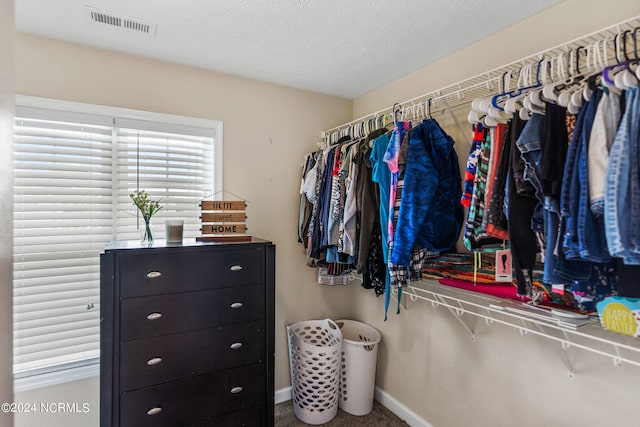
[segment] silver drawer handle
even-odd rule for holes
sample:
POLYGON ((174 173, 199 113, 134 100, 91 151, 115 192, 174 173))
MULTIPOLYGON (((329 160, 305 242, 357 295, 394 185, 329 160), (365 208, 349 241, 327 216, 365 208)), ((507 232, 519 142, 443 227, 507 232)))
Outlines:
POLYGON ((154 358, 150 358, 147 362, 147 365, 151 366, 156 365, 162 362, 162 358, 158 357, 152 357, 154 358))
POLYGON ((147 415, 154 415, 159 414, 162 410, 162 408, 160 407, 153 407, 147 411, 147 415))
POLYGON ((243 391, 243 387, 235 387, 231 389, 231 393, 235 394, 239 393, 243 391))
POLYGON ((243 307, 243 303, 239 302, 234 302, 236 303, 233 303, 229 306, 233 309, 237 309, 243 307))
POLYGON ((149 320, 156 320, 162 317, 162 314, 158 312, 154 312, 147 315, 146 318, 149 320))
POLYGON ((243 346, 243 343, 237 342, 235 343, 234 343, 229 347, 234 350, 239 349, 243 346))
POLYGON ((151 271, 146 274, 147 277, 153 279, 153 278, 157 278, 161 276, 162 274, 161 272, 157 271, 151 271))
POLYGON ((239 265, 234 265, 230 267, 230 270, 233 271, 239 271, 243 269, 243 267, 239 265))

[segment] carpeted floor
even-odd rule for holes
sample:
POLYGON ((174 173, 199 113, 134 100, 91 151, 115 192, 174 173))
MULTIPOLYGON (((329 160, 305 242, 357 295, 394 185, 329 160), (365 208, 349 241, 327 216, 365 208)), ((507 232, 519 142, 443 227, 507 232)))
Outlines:
MULTIPOLYGON (((409 425, 376 401, 375 400, 372 412, 364 416, 357 416, 351 415, 339 409, 335 418, 329 422, 319 426, 340 427, 352 427, 356 426, 377 427, 406 427, 409 425)), ((310 425, 299 420, 294 414, 292 400, 275 405, 275 427, 302 427, 310 425)))

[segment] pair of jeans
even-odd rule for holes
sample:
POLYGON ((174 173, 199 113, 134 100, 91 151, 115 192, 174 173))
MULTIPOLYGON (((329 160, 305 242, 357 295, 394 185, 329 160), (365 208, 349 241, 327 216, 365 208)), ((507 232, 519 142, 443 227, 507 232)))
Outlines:
POLYGON ((603 92, 599 89, 583 108, 578 115, 576 126, 567 156, 560 203, 561 213, 561 218, 564 228, 562 246, 566 259, 581 259, 596 262, 607 262, 610 258, 606 246, 604 223, 601 218, 595 218, 590 208, 588 186, 587 159, 588 143, 597 107, 603 92))
POLYGON ((544 212, 544 220, 546 243, 544 262, 543 279, 543 283, 551 285, 560 285, 569 284, 567 279, 556 271, 558 260, 559 239, 560 214, 557 200, 550 196, 545 197, 544 212))
POLYGON ((633 218, 633 214, 637 216, 640 202, 640 196, 637 189, 639 184, 632 185, 632 181, 640 179, 637 174, 639 126, 637 117, 640 112, 640 88, 636 87, 626 91, 626 108, 611 149, 606 183, 604 216, 606 237, 609 251, 612 256, 622 258, 625 264, 634 265, 640 265, 640 249, 632 244, 640 241, 638 218, 633 218), (636 152, 636 158, 631 158, 632 154, 636 152), (631 175, 634 170, 637 175, 631 175), (636 146, 632 151, 632 145, 636 146))
POLYGON ((567 260, 564 255, 561 246, 563 231, 560 221, 560 212, 558 202, 554 197, 545 196, 544 215, 546 241, 543 283, 551 285, 576 285, 580 288, 583 287, 579 282, 588 282, 591 278, 593 264, 590 262, 579 260, 567 260))
POLYGON ((602 98, 602 91, 598 91, 595 95, 593 102, 594 104, 587 112, 584 123, 584 129, 581 135, 578 160, 578 177, 580 188, 578 206, 578 240, 579 258, 599 263, 608 262, 610 258, 607 247, 604 226, 604 220, 602 216, 594 214, 592 210, 589 195, 588 155, 589 143, 595 117, 599 103, 602 98))
POLYGON ((525 126, 516 142, 517 147, 524 164, 523 179, 530 183, 535 191, 535 195, 539 202, 534 209, 531 221, 531 227, 534 232, 544 233, 543 216, 543 206, 542 187, 540 179, 542 168, 542 141, 544 137, 544 115, 534 113, 525 126))
POLYGON ((524 179, 531 183, 535 190, 537 199, 542 201, 542 189, 540 181, 541 171, 542 166, 541 162, 542 156, 542 141, 544 137, 544 115, 534 113, 528 121, 516 143, 518 149, 525 166, 523 176, 524 179))

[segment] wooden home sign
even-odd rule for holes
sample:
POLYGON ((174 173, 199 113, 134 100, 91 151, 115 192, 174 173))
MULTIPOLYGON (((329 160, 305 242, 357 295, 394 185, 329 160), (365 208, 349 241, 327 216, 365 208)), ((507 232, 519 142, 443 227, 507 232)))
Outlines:
POLYGON ((202 237, 199 237, 195 240, 202 241, 251 241, 251 236, 247 234, 246 217, 246 201, 217 201, 202 201, 200 205, 201 209, 202 237))

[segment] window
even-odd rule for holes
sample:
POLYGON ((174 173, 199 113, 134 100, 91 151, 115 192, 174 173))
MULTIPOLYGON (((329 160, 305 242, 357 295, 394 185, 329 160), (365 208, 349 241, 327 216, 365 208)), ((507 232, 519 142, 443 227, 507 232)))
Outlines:
POLYGON ((185 219, 184 237, 199 236, 199 200, 221 190, 221 138, 222 126, 221 122, 22 97, 17 99, 14 158, 14 373, 17 379, 97 362, 99 355, 99 254, 109 240, 139 240, 144 226, 128 194, 137 189, 145 189, 154 200, 160 200, 163 208, 151 221, 155 239, 164 239, 164 218, 185 219))

